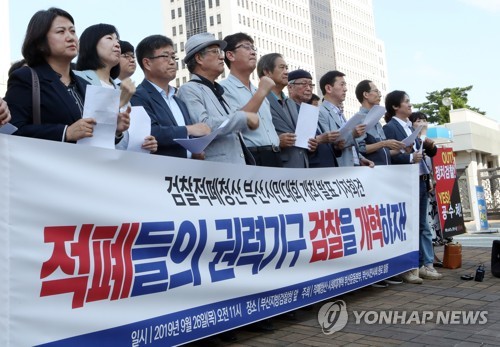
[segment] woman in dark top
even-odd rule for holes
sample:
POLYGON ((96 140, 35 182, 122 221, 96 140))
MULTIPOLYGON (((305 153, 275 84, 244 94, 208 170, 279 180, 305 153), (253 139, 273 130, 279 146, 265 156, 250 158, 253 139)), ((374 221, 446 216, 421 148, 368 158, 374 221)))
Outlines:
POLYGON ((26 35, 22 48, 22 52, 27 65, 33 68, 38 76, 40 88, 40 112, 41 124, 33 124, 32 75, 29 67, 22 67, 14 71, 9 78, 7 92, 5 98, 11 111, 12 117, 11 123, 18 128, 17 135, 57 141, 74 142, 83 138, 92 136, 95 120, 91 118, 82 119, 83 105, 85 94, 86 82, 75 75, 71 69, 71 61, 78 55, 78 38, 76 34, 72 16, 66 11, 56 8, 35 12, 28 25, 26 35))

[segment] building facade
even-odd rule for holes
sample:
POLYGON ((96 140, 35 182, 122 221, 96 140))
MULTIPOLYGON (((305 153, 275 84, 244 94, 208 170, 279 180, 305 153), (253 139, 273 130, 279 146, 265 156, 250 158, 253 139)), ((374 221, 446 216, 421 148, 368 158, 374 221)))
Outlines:
POLYGON ((488 208, 488 213, 496 214, 496 218, 500 217, 500 162, 499 158, 500 152, 500 123, 483 115, 467 109, 456 109, 450 111, 450 123, 445 124, 446 128, 450 130, 453 135, 453 141, 450 145, 454 152, 463 211, 465 220, 479 222, 478 209, 478 201, 476 193, 476 186, 484 186, 488 208))
MULTIPOLYGON (((192 35, 203 32, 209 32, 221 39, 227 35, 238 32, 244 32, 252 36, 258 49, 258 57, 275 52, 282 53, 291 71, 300 68, 310 72, 316 85, 315 93, 320 95, 319 80, 324 73, 330 70, 339 70, 345 73, 349 91, 345 104, 345 110, 348 117, 359 110, 359 102, 355 99, 354 91, 356 84, 363 79, 369 79, 375 82, 384 95, 387 88, 387 76, 383 43, 376 38, 373 14, 372 0, 163 0, 164 23, 166 35, 173 39, 179 58, 179 69, 175 83, 177 87, 190 80, 189 73, 182 60, 185 55, 184 46, 187 39, 192 35)), ((255 71, 251 78, 256 84, 258 79, 255 71)), ((228 74, 227 69, 221 78, 228 74)))

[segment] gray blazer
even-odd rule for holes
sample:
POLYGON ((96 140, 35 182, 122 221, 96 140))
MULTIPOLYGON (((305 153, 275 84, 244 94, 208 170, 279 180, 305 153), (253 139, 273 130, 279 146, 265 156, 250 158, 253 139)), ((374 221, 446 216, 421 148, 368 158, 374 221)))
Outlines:
MULTIPOLYGON (((295 133, 295 130, 298 118, 298 114, 296 105, 294 101, 288 98, 286 99, 285 104, 289 111, 292 118, 285 113, 282 106, 278 102, 273 94, 269 93, 267 97, 269 101, 270 105, 273 122, 276 131, 278 135, 285 133, 295 133)), ((309 168, 309 163, 307 150, 303 148, 294 146, 292 147, 281 148, 280 154, 284 167, 293 168, 309 168)))
MULTIPOLYGON (((339 130, 344 122, 341 120, 340 116, 332 105, 330 105, 327 103, 322 103, 320 107, 319 114, 318 122, 321 129, 325 132, 334 131, 339 130)), ((354 158, 352 146, 355 146, 355 142, 352 134, 349 135, 346 141, 345 146, 340 157, 337 157, 337 160, 340 167, 345 167, 354 166, 354 158)))
MULTIPOLYGON (((249 149, 243 148, 240 140, 241 136, 240 130, 248 129, 246 113, 242 111, 236 111, 227 106, 229 113, 228 115, 211 89, 200 83, 190 81, 180 86, 177 97, 187 105, 192 124, 204 122, 214 131, 226 120, 228 121, 224 128, 208 146, 205 150, 205 160, 241 164, 245 164, 245 156, 243 151, 249 149)), ((193 75, 191 80, 200 80, 199 76, 193 75)))
MULTIPOLYGON (((98 76, 94 70, 90 70, 76 71, 75 69, 74 73, 88 82, 92 85, 99 86, 103 86, 98 76)), ((116 145, 115 141, 115 148, 121 150, 127 150, 128 146, 129 138, 128 130, 123 133, 123 137, 116 145)), ((109 80, 113 85, 115 89, 120 89, 118 85, 111 79, 109 80)))

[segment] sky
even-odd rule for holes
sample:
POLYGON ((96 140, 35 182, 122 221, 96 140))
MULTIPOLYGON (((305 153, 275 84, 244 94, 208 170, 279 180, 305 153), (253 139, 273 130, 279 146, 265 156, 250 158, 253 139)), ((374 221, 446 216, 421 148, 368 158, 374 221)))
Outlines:
MULTIPOLYGON (((500 103, 495 96, 500 90, 500 73, 496 65, 500 58, 500 0, 373 0, 374 17, 377 37, 384 41, 390 90, 397 89, 407 91, 413 104, 425 102, 427 93, 446 88, 473 86, 469 94, 469 105, 486 112, 488 117, 500 121, 500 103)), ((11 61, 21 59, 20 52, 27 24, 32 15, 38 10, 54 6, 66 9, 74 18, 78 35, 88 26, 98 23, 108 23, 116 26, 122 39, 129 41, 135 46, 143 38, 151 34, 164 33, 160 0, 121 0, 116 2, 108 0, 24 0, 10 2, 11 61)), ((139 67, 133 78, 138 84, 143 79, 142 73, 139 67)))

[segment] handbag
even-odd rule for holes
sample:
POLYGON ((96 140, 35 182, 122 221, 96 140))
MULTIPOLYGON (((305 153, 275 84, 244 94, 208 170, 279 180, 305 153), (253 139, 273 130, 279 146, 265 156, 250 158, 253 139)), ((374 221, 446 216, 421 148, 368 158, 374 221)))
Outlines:
POLYGON ((462 264, 462 245, 457 242, 455 243, 448 243, 444 245, 443 268, 453 269, 460 268, 462 264))
POLYGON ((29 67, 27 67, 31 70, 32 80, 32 98, 33 120, 33 124, 38 125, 42 124, 41 123, 40 108, 40 86, 38 76, 36 72, 33 68, 29 67))

